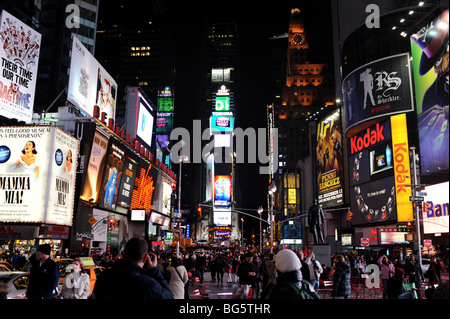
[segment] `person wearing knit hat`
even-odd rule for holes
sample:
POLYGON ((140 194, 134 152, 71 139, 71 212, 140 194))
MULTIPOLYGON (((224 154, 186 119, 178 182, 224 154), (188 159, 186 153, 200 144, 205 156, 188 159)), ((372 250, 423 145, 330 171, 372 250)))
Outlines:
POLYGON ((310 283, 303 279, 301 273, 301 263, 297 255, 292 250, 284 249, 276 254, 275 264, 278 276, 274 284, 267 286, 262 296, 266 299, 320 299, 316 292, 312 288, 310 283))
POLYGON ((38 260, 30 259, 32 265, 30 272, 29 280, 27 288, 26 297, 29 299, 53 299, 53 292, 57 286, 59 281, 59 268, 55 261, 51 259, 50 255, 51 253, 51 246, 48 244, 43 244, 38 247, 37 252, 38 260))

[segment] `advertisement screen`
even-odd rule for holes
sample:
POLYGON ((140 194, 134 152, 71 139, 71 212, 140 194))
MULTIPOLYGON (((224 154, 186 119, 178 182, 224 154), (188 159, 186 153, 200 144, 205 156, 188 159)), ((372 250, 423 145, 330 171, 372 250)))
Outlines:
POLYGON ((170 223, 170 217, 167 216, 154 211, 152 211, 150 215, 150 219, 149 220, 151 223, 163 226, 168 227, 170 223))
POLYGON ((405 239, 408 232, 395 228, 379 228, 378 231, 380 239, 379 241, 381 245, 403 244, 408 244, 409 242, 405 239))
POLYGON ((169 112, 157 112, 156 129, 156 133, 166 133, 170 134, 173 129, 173 114, 175 113, 169 112))
POLYGON ((174 112, 174 101, 173 97, 158 97, 157 102, 157 108, 158 112, 174 112))
POLYGON ((1 12, 0 25, 0 57, 1 61, 0 78, 0 115, 9 118, 15 118, 20 121, 31 123, 34 104, 36 83, 41 42, 41 34, 37 32, 4 10, 1 12))
POLYGON ((132 195, 134 183, 136 175, 137 167, 137 162, 134 158, 134 156, 130 156, 126 155, 125 158, 124 168, 123 168, 121 181, 117 198, 117 205, 123 207, 129 207, 131 202, 132 195))
POLYGON ((351 210, 353 214, 352 225, 361 225, 374 223, 396 221, 396 202, 394 177, 390 176, 382 179, 363 184, 358 185, 350 188, 350 194, 351 210))
POLYGON ((215 111, 220 112, 226 112, 230 111, 230 97, 229 95, 227 96, 216 96, 215 103, 215 111))
POLYGON ((231 115, 218 115, 216 114, 211 117, 211 132, 232 132, 234 129, 234 117, 231 112, 231 115))
POLYGON ((232 176, 214 176, 214 202, 215 206, 227 206, 231 205, 232 184, 231 177, 232 176))
POLYGON ((231 209, 221 209, 215 208, 214 211, 213 219, 213 223, 217 225, 231 225, 231 209))
POLYGON ((413 96, 411 77, 411 71, 409 54, 401 54, 374 61, 355 70, 346 77, 343 82, 343 96, 345 111, 345 131, 348 137, 354 134, 351 129, 360 124, 371 119, 405 112, 409 111, 413 111, 413 96))
POLYGON ((106 115, 106 119, 115 119, 117 92, 117 84, 114 80, 84 46, 76 36, 73 36, 72 53, 71 57, 70 72, 67 100, 72 103, 81 110, 91 116, 94 116, 94 107, 97 106, 100 108, 100 113, 104 112, 106 115))
POLYGON ((214 154, 211 154, 207 156, 206 174, 205 189, 205 201, 212 201, 213 192, 214 174, 214 154))
POLYGON ((449 139, 448 118, 449 94, 449 10, 447 9, 428 25, 424 25, 418 32, 411 37, 411 49, 413 60, 413 67, 418 123, 420 146, 420 162, 422 174, 429 174, 449 168, 449 139))
POLYGON ((135 210, 131 210, 131 218, 130 216, 131 221, 145 221, 146 219, 146 213, 144 209, 133 209, 135 210))
POLYGON ((424 197, 423 210, 422 208, 424 234, 449 233, 449 182, 438 184, 425 187, 424 193, 428 194, 424 197))
POLYGON ((97 203, 100 194, 101 182, 102 174, 106 159, 106 155, 108 144, 108 137, 97 131, 96 131, 92 142, 92 146, 89 158, 89 162, 86 176, 84 184, 84 188, 80 198, 84 201, 92 203, 97 203))
POLYGON ((71 226, 72 222, 75 185, 75 173, 78 155, 78 140, 54 127, 1 127, 0 134, 0 222, 23 222, 48 223, 71 226))
POLYGON ((319 197, 318 195, 319 202, 324 208, 329 207, 343 205, 343 191, 344 175, 342 136, 340 117, 340 112, 337 110, 318 124, 317 128, 316 161, 317 165, 316 168, 319 197))
POLYGON ((101 193, 99 204, 100 207, 105 208, 115 209, 121 181, 125 160, 125 149, 112 139, 110 139, 108 150, 106 157, 105 167, 103 173, 101 193))
POLYGON ((154 117, 151 112, 151 109, 148 103, 147 103, 142 98, 139 105, 139 110, 137 124, 136 135, 140 140, 146 144, 149 149, 152 145, 153 135, 154 117))

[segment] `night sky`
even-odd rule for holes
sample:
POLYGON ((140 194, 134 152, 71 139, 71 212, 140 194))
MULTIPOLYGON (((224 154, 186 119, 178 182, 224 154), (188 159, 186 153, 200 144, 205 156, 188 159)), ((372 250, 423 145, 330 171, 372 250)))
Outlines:
MULTIPOLYGON (((202 49, 202 37, 206 23, 225 22, 237 22, 239 45, 239 94, 236 104, 236 125, 244 130, 249 127, 258 128, 266 128, 266 106, 272 103, 271 98, 269 71, 269 37, 289 32, 290 10, 298 7, 303 13, 306 34, 310 47, 309 55, 311 62, 327 63, 331 71, 333 70, 333 58, 331 8, 330 1, 294 1, 252 2, 255 6, 248 6, 249 2, 237 1, 225 1, 222 7, 217 7, 217 2, 208 2, 210 5, 204 5, 204 1, 199 2, 176 1, 174 12, 174 31, 177 50, 176 59, 176 100, 175 127, 191 128, 193 119, 200 118, 197 107, 200 95, 195 84, 201 82, 203 74, 199 71, 203 62, 198 58, 202 49)), ((236 177, 242 191, 241 207, 255 209, 262 205, 267 210, 267 196, 268 176, 259 174, 259 163, 255 164, 240 164, 240 175, 236 177)), ((245 233, 249 234, 253 229, 259 233, 259 222, 246 223, 245 233)))

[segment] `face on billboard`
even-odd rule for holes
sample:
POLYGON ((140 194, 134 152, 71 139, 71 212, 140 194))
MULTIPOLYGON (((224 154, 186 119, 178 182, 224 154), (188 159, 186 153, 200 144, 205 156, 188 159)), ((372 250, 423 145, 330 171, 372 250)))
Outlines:
POLYGON ((27 123, 31 123, 35 96, 35 90, 37 78, 38 65, 41 41, 41 35, 6 11, 2 11, 0 21, 0 58, 1 62, 0 75, 0 115, 10 118, 14 118, 27 123))
POLYGON ((68 91, 68 95, 67 100, 89 115, 93 116, 94 112, 94 106, 96 105, 100 108, 100 112, 105 112, 106 118, 114 120, 117 94, 117 84, 113 79, 84 46, 78 38, 74 35, 73 40, 68 91))
POLYGON ((55 128, 49 127, 2 127, 0 131, 0 136, 2 153, 10 155, 4 157, 0 163, 0 208, 0 222, 47 222, 62 225, 71 225, 72 221, 75 180, 76 161, 78 156, 78 140, 55 128))
POLYGON ((411 71, 408 54, 401 54, 371 62, 357 69, 348 75, 344 80, 342 84, 345 111, 345 129, 347 136, 351 136, 356 126, 368 120, 384 116, 401 113, 413 110, 412 98, 411 75, 411 71))
POLYGON ((449 30, 448 26, 449 16, 449 11, 448 9, 443 12, 433 21, 411 37, 411 49, 413 60, 413 65, 415 92, 418 120, 418 126, 420 145, 420 158, 422 174, 428 174, 449 168, 449 131, 448 127, 449 105, 449 30))

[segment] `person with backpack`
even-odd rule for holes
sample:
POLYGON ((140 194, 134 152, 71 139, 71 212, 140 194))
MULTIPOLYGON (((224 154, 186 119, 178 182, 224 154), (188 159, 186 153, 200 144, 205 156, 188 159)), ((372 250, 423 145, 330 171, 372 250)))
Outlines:
POLYGON ((295 253, 288 249, 284 249, 276 254, 275 264, 278 275, 274 283, 267 286, 262 295, 262 299, 321 299, 314 290, 309 282, 303 279, 300 270, 302 266, 299 259, 295 253))

